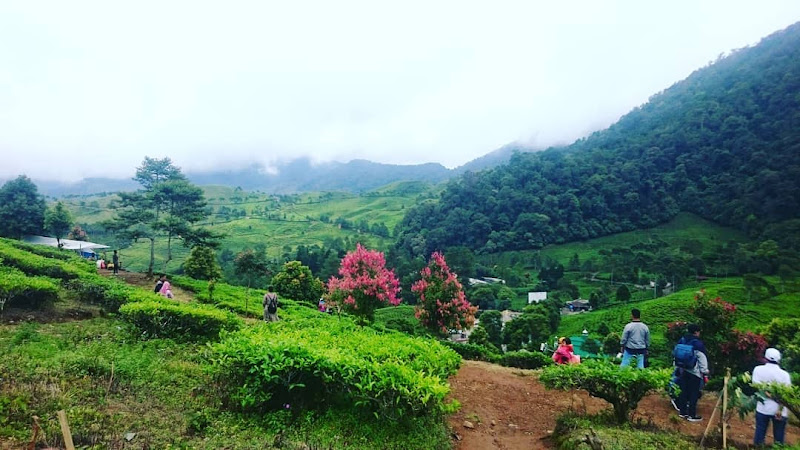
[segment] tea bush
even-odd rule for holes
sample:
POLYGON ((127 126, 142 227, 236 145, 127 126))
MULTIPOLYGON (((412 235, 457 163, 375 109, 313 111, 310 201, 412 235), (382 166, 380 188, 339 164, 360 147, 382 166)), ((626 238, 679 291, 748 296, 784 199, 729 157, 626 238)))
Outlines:
POLYGON ((456 352, 465 359, 472 360, 496 363, 500 359, 500 354, 485 346, 467 343, 458 343, 446 340, 440 342, 456 352))
POLYGON ((516 351, 514 352, 508 352, 500 356, 498 363, 504 366, 524 369, 536 369, 548 366, 554 364, 551 357, 543 353, 539 352, 516 351))
POLYGON ((603 361, 587 361, 586 363, 575 365, 562 365, 546 368, 540 377, 540 381, 549 389, 558 389, 562 390, 585 389, 591 396, 601 398, 612 404, 616 421, 621 424, 629 420, 630 415, 644 396, 651 392, 663 389, 669 384, 671 370, 636 369, 628 367, 622 367, 603 361))
POLYGON ((0 259, 2 259, 4 265, 14 267, 28 275, 39 276, 46 276, 63 280, 69 280, 77 278, 86 273, 91 268, 81 261, 75 261, 71 260, 67 261, 38 255, 25 250, 19 249, 9 243, 9 240, 2 240, 0 243, 0 259))
POLYGON ((52 303, 58 299, 59 288, 56 280, 45 277, 30 277, 26 276, 19 270, 7 268, 3 268, 0 272, 0 312, 7 306, 11 306, 34 309, 38 308, 45 304, 52 303))
POLYGON ((159 301, 146 300, 123 305, 119 310, 122 318, 133 325, 141 334, 142 338, 169 338, 179 341, 188 341, 216 339, 222 330, 235 330, 241 326, 241 321, 231 313, 207 306, 182 304, 165 300, 159 301))
POLYGON ((353 404, 393 418, 445 411, 444 399, 449 390, 444 379, 456 372, 461 358, 454 352, 430 340, 409 337, 397 332, 381 333, 373 329, 356 325, 352 320, 319 315, 312 318, 283 321, 260 325, 229 334, 218 344, 212 346, 212 359, 216 378, 236 407, 251 410, 279 409, 288 404, 298 408, 318 407, 340 403, 353 404))
POLYGON ((87 260, 79 256, 74 252, 41 245, 34 245, 15 240, 7 239, 2 239, 1 242, 7 244, 17 249, 47 258, 54 258, 62 261, 66 261, 78 266, 82 266, 84 270, 88 271, 93 270, 95 266, 93 262, 87 260))

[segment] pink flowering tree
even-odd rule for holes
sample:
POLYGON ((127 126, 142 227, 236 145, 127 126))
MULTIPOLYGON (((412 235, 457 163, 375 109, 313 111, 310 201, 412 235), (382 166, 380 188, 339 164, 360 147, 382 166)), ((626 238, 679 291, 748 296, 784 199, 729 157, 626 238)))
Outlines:
POLYGON ((421 270, 421 279, 412 286, 412 291, 421 297, 414 313, 423 325, 435 333, 444 336, 452 329, 462 330, 471 326, 474 322, 477 307, 473 306, 467 301, 461 284, 457 279, 456 274, 451 272, 442 254, 434 251, 427 266, 421 270))
POLYGON ((396 306, 402 301, 398 296, 400 289, 398 280, 393 271, 386 269, 384 253, 366 249, 358 243, 355 251, 347 253, 343 259, 338 273, 341 278, 331 277, 328 283, 329 298, 345 310, 368 322, 373 321, 375 310, 380 307, 390 305, 396 306))

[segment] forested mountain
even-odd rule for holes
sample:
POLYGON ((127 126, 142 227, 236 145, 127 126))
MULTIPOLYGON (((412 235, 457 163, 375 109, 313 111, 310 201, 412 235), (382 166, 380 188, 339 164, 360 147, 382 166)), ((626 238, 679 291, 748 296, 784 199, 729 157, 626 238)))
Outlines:
POLYGON ((552 148, 540 153, 515 153, 507 165, 476 174, 469 173, 450 181, 438 202, 422 203, 409 211, 401 225, 398 246, 412 254, 429 254, 432 250, 461 245, 488 252, 515 249, 538 248, 546 244, 578 240, 656 225, 669 219, 683 209, 723 224, 731 225, 756 235, 765 231, 788 241, 799 223, 800 207, 800 23, 763 39, 757 46, 737 50, 658 94, 608 128, 563 148, 552 148))

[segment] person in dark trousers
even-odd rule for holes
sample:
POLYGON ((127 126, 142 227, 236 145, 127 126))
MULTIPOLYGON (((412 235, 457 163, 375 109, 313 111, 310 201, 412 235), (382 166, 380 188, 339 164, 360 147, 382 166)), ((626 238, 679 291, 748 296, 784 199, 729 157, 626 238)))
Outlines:
POLYGON ((640 311, 635 308, 631 310, 631 321, 624 327, 621 340, 621 353, 623 354, 621 367, 629 366, 633 357, 637 358, 637 367, 641 369, 645 368, 645 359, 650 342, 650 337, 649 328, 640 319, 640 311))
POLYGON ((117 274, 119 270, 119 258, 118 251, 114 250, 112 258, 113 268, 113 274, 117 274))
MULTIPOLYGON (((784 443, 785 431, 788 415, 788 409, 780 405, 772 399, 767 398, 757 404, 756 411, 756 426, 753 445, 760 446, 764 444, 767 430, 770 421, 772 421, 774 443, 784 443)), ((780 368, 781 354, 776 348, 768 348, 765 352, 765 364, 755 367, 752 374, 752 383, 767 383, 772 382, 791 386, 791 377, 788 372, 780 368)))
MULTIPOLYGON (((670 401, 673 407, 677 411, 681 411, 678 405, 679 389, 674 389, 679 387, 679 383, 682 373, 682 369, 676 366, 673 371, 668 390, 670 397, 670 401)), ((701 339, 692 339, 688 342, 694 349, 699 351, 708 356, 706 347, 701 339)), ((694 335, 695 328, 696 326, 699 335, 699 326, 690 324, 687 328, 688 335, 694 335)), ((698 400, 699 399, 706 381, 706 377, 704 377, 699 388, 698 400)), ((683 337, 679 342, 684 343, 683 337)))
POLYGON ((163 285, 166 280, 166 276, 165 275, 161 275, 156 284, 154 288, 154 293, 160 293, 161 289, 163 285))
POLYGON ((706 380, 709 372, 708 365, 708 361, 705 352, 705 344, 699 339, 700 331, 700 327, 696 324, 690 324, 688 327, 688 332, 678 343, 691 345, 696 361, 692 368, 679 368, 679 375, 678 384, 680 391, 677 402, 681 417, 691 422, 699 422, 703 418, 697 415, 697 403, 699 396, 702 383, 706 380))

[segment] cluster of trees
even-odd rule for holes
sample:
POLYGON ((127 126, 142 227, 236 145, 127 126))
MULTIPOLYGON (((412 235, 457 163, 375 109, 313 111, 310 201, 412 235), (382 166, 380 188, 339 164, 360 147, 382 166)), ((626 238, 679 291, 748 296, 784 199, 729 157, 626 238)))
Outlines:
POLYGON ((744 230, 756 237, 768 231, 781 236, 776 240, 781 247, 799 248, 793 233, 776 231, 774 225, 797 217, 800 210, 800 161, 795 157, 800 147, 800 97, 794 95, 800 87, 800 25, 765 39, 759 46, 737 51, 650 99, 646 104, 623 117, 617 124, 564 148, 553 148, 539 153, 516 153, 507 165, 479 173, 469 173, 448 183, 438 202, 424 202, 410 209, 399 227, 397 248, 411 256, 460 245, 482 252, 540 248, 547 244, 579 240, 656 225, 670 219, 681 210, 693 212, 706 218, 744 230))
POLYGON ((74 221, 71 214, 62 202, 57 202, 49 207, 45 203, 44 199, 38 192, 36 185, 24 174, 15 179, 7 182, 0 189, 0 236, 16 239, 20 239, 25 235, 35 235, 45 232, 56 238, 60 247, 62 238, 73 232, 78 237, 85 238, 85 234, 81 236, 80 230, 73 230, 74 221))
POLYGON ((483 345, 497 352, 504 344, 509 352, 524 349, 532 351, 539 351, 539 346, 542 342, 546 342, 557 329, 561 321, 560 304, 557 300, 547 300, 539 303, 526 306, 520 315, 507 322, 504 327, 502 320, 502 313, 497 310, 486 310, 479 317, 479 325, 475 328, 470 336, 470 344, 483 345))

